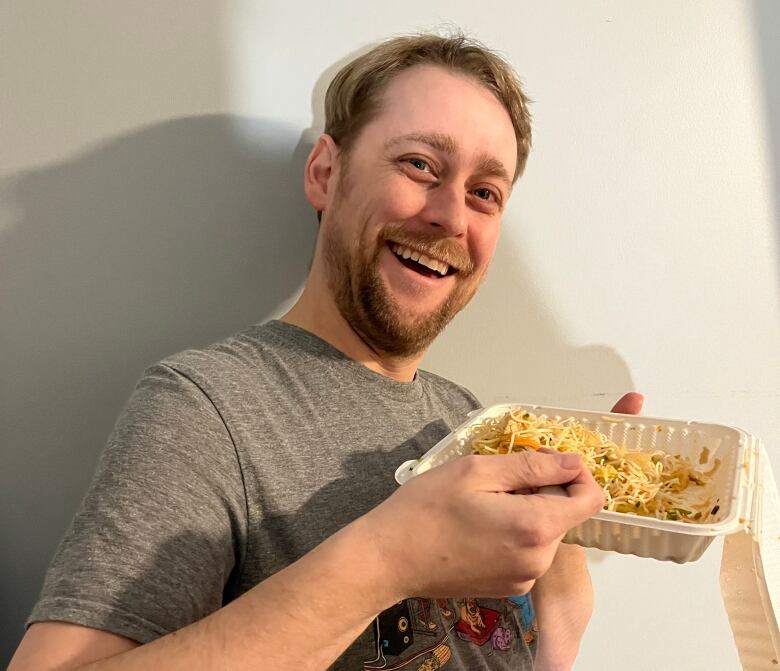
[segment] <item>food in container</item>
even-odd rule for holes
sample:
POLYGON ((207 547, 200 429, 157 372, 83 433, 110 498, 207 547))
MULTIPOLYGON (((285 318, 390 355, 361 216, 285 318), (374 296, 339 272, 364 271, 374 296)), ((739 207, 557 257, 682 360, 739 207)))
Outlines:
MULTIPOLYGON (((711 477, 721 464, 717 457, 708 471, 700 470, 691 458, 656 449, 651 452, 627 449, 611 440, 602 432, 589 428, 572 417, 559 419, 533 413, 522 407, 514 407, 501 416, 487 418, 475 426, 471 446, 476 453, 484 455, 507 454, 512 452, 544 450, 579 454, 605 494, 605 510, 694 523, 704 522, 719 510, 717 499, 713 500, 710 487, 711 477)), ((699 465, 709 461, 709 449, 704 445, 698 459, 699 465)))
POLYGON ((714 538, 748 528, 755 505, 754 474, 759 453, 757 440, 743 431, 722 425, 558 408, 518 403, 495 405, 472 413, 468 420, 417 460, 402 464, 396 471, 396 480, 401 484, 422 473, 451 459, 478 451, 501 450, 519 443, 526 449, 539 448, 573 450, 575 434, 579 432, 593 442, 585 457, 608 494, 608 508, 567 533, 563 541, 601 549, 683 563, 698 559, 714 538), (617 472, 617 465, 629 472, 660 470, 670 477, 648 486, 610 488, 611 467, 617 472), (507 445, 496 439, 511 420, 517 421, 520 431, 510 431, 507 445), (686 487, 680 486, 687 477, 686 487))

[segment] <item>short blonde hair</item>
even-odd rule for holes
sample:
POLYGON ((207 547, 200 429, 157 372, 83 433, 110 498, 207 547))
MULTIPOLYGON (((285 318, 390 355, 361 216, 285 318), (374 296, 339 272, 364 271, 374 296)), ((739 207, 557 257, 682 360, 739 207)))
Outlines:
POLYGON ((363 127, 373 119, 379 111, 381 96, 391 80, 402 71, 416 65, 437 65, 472 77, 492 92, 508 112, 514 129, 517 145, 517 163, 513 180, 517 180, 524 170, 531 147, 531 117, 528 107, 530 100, 523 91, 517 74, 509 63, 477 41, 460 34, 452 36, 440 36, 432 33, 397 37, 387 40, 349 63, 339 71, 328 87, 325 98, 325 131, 346 154, 363 127))

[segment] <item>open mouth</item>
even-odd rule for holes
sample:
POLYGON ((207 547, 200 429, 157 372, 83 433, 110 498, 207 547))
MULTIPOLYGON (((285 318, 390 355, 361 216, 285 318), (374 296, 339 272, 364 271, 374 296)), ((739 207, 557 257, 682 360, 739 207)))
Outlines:
POLYGON ((399 261, 408 268, 426 277, 435 278, 442 278, 456 273, 457 269, 441 261, 434 259, 423 254, 418 251, 388 240, 388 246, 399 261))

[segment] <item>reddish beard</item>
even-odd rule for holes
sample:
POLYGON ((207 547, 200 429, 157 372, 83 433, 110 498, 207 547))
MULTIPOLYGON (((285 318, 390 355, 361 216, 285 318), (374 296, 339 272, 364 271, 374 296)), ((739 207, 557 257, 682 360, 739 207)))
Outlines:
MULTIPOLYGON (((452 240, 438 236, 420 235, 399 224, 388 225, 376 239, 371 239, 366 225, 360 240, 353 246, 341 235, 337 219, 324 235, 323 244, 329 285, 340 313, 366 344, 376 352, 404 358, 421 354, 452 319, 472 298, 478 285, 474 277, 474 267, 466 251, 452 240), (453 289, 440 306, 427 314, 416 317, 404 316, 398 305, 389 294, 378 272, 379 255, 389 240, 413 247, 445 262, 457 269, 453 289), (373 244, 373 252, 367 251, 373 244)), ((335 207, 333 213, 338 218, 340 208, 335 207)))

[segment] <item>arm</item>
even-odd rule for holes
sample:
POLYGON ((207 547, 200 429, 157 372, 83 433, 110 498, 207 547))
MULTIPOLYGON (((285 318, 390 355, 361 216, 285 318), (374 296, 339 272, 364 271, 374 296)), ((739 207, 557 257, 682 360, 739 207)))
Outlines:
POLYGON ((383 577, 382 561, 373 550, 371 539, 373 535, 366 519, 360 519, 336 534, 298 561, 263 582, 230 604, 197 622, 141 647, 126 639, 87 628, 51 623, 56 634, 41 634, 41 624, 29 629, 8 671, 73 671, 126 671, 159 668, 172 671, 198 669, 232 669, 236 671, 263 668, 325 669, 365 628, 376 614, 401 597, 383 577), (68 664, 61 663, 65 656, 69 657, 68 664), (84 664, 89 659, 101 661, 84 664))
POLYGON ((525 593, 547 571, 565 530, 591 516, 604 503, 600 490, 578 458, 568 463, 556 456, 525 453, 491 457, 465 457, 428 472, 399 489, 381 505, 338 532, 298 561, 256 586, 235 601, 199 621, 155 641, 89 664, 66 662, 74 657, 71 643, 35 650, 30 629, 9 671, 137 671, 160 667, 167 670, 220 669, 293 668, 313 671, 327 668, 381 610, 410 595, 453 596, 475 590, 486 597, 525 593), (568 483, 569 498, 540 495, 508 496, 519 488, 568 483))
POLYGON ((548 572, 536 582, 533 592, 539 630, 539 641, 534 668, 538 671, 567 671, 572 668, 593 609, 593 591, 583 548, 578 546, 561 543, 548 572))
MULTIPOLYGON (((583 636, 593 611, 593 590, 583 548, 575 545, 561 544, 547 573, 536 582, 533 594, 539 629, 539 645, 536 655, 535 668, 539 671, 567 671, 572 668, 583 636)), ((628 414, 638 414, 642 410, 643 399, 640 394, 630 393, 623 396, 613 408, 613 412, 628 414)))

